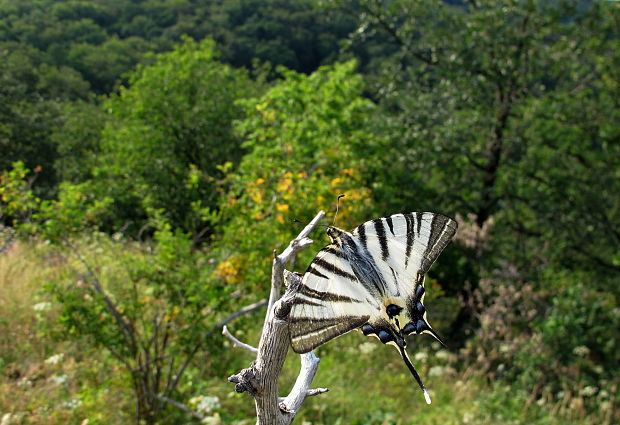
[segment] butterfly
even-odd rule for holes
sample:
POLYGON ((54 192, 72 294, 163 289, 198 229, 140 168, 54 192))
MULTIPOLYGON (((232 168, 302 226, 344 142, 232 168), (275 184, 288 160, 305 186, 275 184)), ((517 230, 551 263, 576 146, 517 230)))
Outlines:
POLYGON ((456 233, 457 223, 447 216, 429 212, 402 213, 367 221, 350 232, 329 225, 326 231, 331 240, 315 257, 303 275, 301 285, 294 299, 288 318, 289 334, 293 350, 298 353, 306 353, 327 342, 354 329, 360 329, 364 335, 376 336, 382 343, 393 345, 399 350, 403 360, 423 392, 427 403, 431 403, 430 397, 406 351, 406 336, 412 334, 430 334, 445 346, 443 342, 427 321, 425 307, 423 303, 425 292, 424 282, 426 273, 456 233))

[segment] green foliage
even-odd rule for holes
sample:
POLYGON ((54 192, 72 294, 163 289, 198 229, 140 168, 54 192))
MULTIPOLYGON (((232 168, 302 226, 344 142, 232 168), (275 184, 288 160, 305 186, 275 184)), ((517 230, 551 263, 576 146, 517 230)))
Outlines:
POLYGON ((524 273, 535 278, 545 264, 540 255, 566 268, 579 262, 604 276, 608 272, 619 273, 615 263, 620 206, 617 202, 617 180, 617 104, 610 99, 618 89, 615 83, 617 55, 617 8, 593 4, 581 7, 575 2, 472 2, 457 6, 444 2, 402 2, 359 2, 366 13, 359 31, 387 33, 398 52, 384 58, 382 68, 372 77, 383 108, 394 112, 386 124, 387 142, 380 144, 373 174, 382 189, 374 191, 380 204, 392 205, 396 210, 414 204, 421 209, 437 209, 460 216, 461 225, 474 225, 473 233, 494 234, 487 241, 473 240, 469 259, 488 272, 500 266, 500 261, 510 261, 524 273), (590 208, 603 197, 607 200, 598 208, 590 208), (583 229, 589 233, 588 243, 583 244, 583 229), (575 48, 585 53, 574 61, 575 48))
MULTIPOLYGON (((106 101, 104 105, 108 118, 101 142, 102 156, 95 174, 101 191, 110 194, 115 199, 117 216, 130 220, 160 209, 166 212, 174 225, 197 235, 197 241, 212 231, 219 181, 223 176, 228 162, 238 162, 241 152, 239 138, 232 133, 232 120, 240 117, 240 108, 235 104, 236 100, 253 92, 254 87, 243 71, 233 69, 216 61, 213 43, 208 40, 198 43, 187 39, 172 52, 155 56, 153 66, 140 66, 130 77, 130 88, 122 88, 119 93, 106 101)), ((137 223, 136 232, 145 223, 137 223)))
POLYGON ((58 98, 63 99, 61 92, 75 90, 81 92, 79 81, 75 81, 71 72, 65 73, 61 70, 42 64, 33 49, 21 49, 18 43, 0 43, 0 171, 8 170, 13 162, 22 161, 30 168, 42 166, 42 178, 47 184, 41 187, 44 192, 50 192, 55 182, 53 163, 55 156, 55 150, 48 134, 58 125, 59 105, 58 98), (44 96, 41 92, 49 92, 44 96))
POLYGON ((339 12, 326 14, 315 6, 314 1, 304 0, 292 2, 283 0, 253 0, 241 2, 219 1, 211 3, 207 9, 208 17, 200 26, 200 30, 214 38, 222 48, 222 59, 226 62, 238 67, 250 67, 253 59, 281 66, 304 73, 311 73, 321 65, 334 61, 338 54, 340 40, 345 38, 349 32, 354 30, 356 19, 339 12))
POLYGON ((213 279, 205 257, 194 253, 191 236, 172 229, 164 219, 158 223, 152 247, 126 245, 96 236, 85 245, 76 245, 71 241, 66 242, 77 262, 48 283, 46 288, 60 305, 60 321, 70 336, 88 339, 93 346, 106 348, 130 377, 137 405, 137 415, 148 423, 155 423, 158 416, 169 410, 169 406, 153 398, 153 395, 178 396, 181 379, 188 365, 214 332, 216 314, 228 305, 223 301, 231 289, 213 279), (82 255, 82 251, 89 253, 87 257, 82 255))
POLYGON ((620 322, 616 297, 609 293, 598 291, 591 285, 586 283, 590 276, 549 270, 542 282, 546 290, 536 292, 531 284, 523 282, 519 288, 515 288, 510 281, 492 280, 483 281, 477 293, 480 325, 475 338, 469 340, 463 352, 466 360, 473 361, 484 376, 510 383, 513 390, 521 390, 528 395, 529 402, 535 401, 541 405, 555 405, 557 410, 568 417, 583 417, 592 411, 609 418, 614 415, 613 399, 618 395, 618 377, 613 370, 618 361, 617 339, 614 333, 620 322))
POLYGON ((42 201, 32 193, 31 187, 35 177, 27 177, 29 173, 23 162, 14 162, 12 170, 4 171, 0 177, 0 221, 2 224, 14 226, 24 223, 29 222, 34 212, 39 210, 42 201))
POLYGON ((273 249, 281 249, 301 229, 292 222, 296 219, 304 223, 313 217, 319 209, 334 205, 339 194, 346 194, 337 224, 342 225, 358 222, 370 208, 369 199, 371 190, 362 183, 361 175, 364 159, 355 155, 355 146, 366 144, 372 136, 368 125, 375 106, 361 96, 363 88, 361 77, 353 73, 354 62, 323 68, 308 76, 281 69, 283 78, 262 96, 242 102, 247 118, 236 125, 245 140, 244 147, 248 152, 241 161, 238 171, 231 175, 232 190, 223 198, 222 214, 227 221, 217 245, 225 261, 219 264, 218 273, 229 282, 264 286, 268 280, 268 262, 273 249))
POLYGON ((28 177, 29 172, 21 162, 15 162, 12 170, 4 172, 0 178, 0 221, 17 229, 25 235, 38 235, 52 241, 60 242, 73 235, 83 232, 96 230, 101 223, 109 219, 109 206, 113 201, 108 197, 100 197, 96 195, 91 182, 77 184, 61 183, 57 200, 44 200, 35 194, 32 186, 40 169, 35 168, 33 177, 28 177))
POLYGON ((106 116, 101 105, 82 101, 78 101, 64 104, 62 113, 64 117, 62 125, 52 133, 51 138, 55 145, 59 156, 54 163, 54 167, 59 178, 62 182, 81 183, 93 178, 92 174, 97 163, 100 152, 100 141, 105 122, 106 116))
POLYGON ((237 66, 250 67, 253 59, 291 67, 302 72, 311 72, 325 61, 334 59, 339 49, 338 41, 354 28, 355 20, 339 14, 326 15, 309 0, 290 2, 278 0, 243 2, 193 2, 182 0, 150 0, 135 2, 100 0, 83 1, 67 0, 23 0, 17 3, 6 0, 0 3, 0 42, 16 41, 24 48, 34 48, 43 62, 80 75, 97 94, 109 93, 121 77, 139 63, 143 63, 143 54, 150 51, 160 52, 167 51, 186 34, 198 40, 208 37, 217 39, 224 48, 224 60, 237 66))
MULTIPOLYGON (((48 198, 53 197, 60 181, 88 176, 92 168, 91 159, 82 164, 83 157, 69 150, 63 139, 68 129, 70 137, 76 135, 75 130, 64 128, 73 117, 65 115, 64 102, 87 101, 95 104, 94 95, 111 94, 119 85, 127 82, 127 75, 139 64, 152 63, 148 52, 170 52, 186 35, 198 40, 208 37, 217 39, 223 52, 222 61, 236 65, 253 68, 255 59, 276 65, 282 64, 304 72, 311 72, 323 63, 335 60, 339 50, 338 42, 354 27, 354 22, 340 14, 327 16, 310 1, 292 2, 273 0, 248 3, 230 2, 191 2, 183 0, 149 0, 136 2, 100 0, 83 1, 67 0, 24 0, 17 3, 5 0, 0 2, 0 154, 0 170, 8 169, 13 161, 23 160, 28 167, 43 166, 37 189, 48 198), (50 136, 59 130, 60 136, 50 136)), ((96 140, 90 134, 87 141, 96 140)))
MULTIPOLYGON (((618 283, 620 269, 619 7, 613 2, 469 1, 334 1, 320 3, 331 8, 316 10, 314 2, 250 1, 189 2, 184 0, 106 1, 0 0, 0 418, 9 411, 12 423, 127 423, 134 405, 145 422, 179 423, 189 419, 148 395, 159 394, 199 409, 208 396, 210 421, 240 425, 251 422, 252 408, 223 378, 252 360, 247 354, 223 349, 212 325, 223 315, 266 295, 273 250, 280 250, 319 209, 333 211, 338 194, 345 193, 335 225, 348 229, 372 217, 422 209, 453 215, 459 222, 457 241, 445 252, 428 280, 432 320, 454 351, 444 351, 423 341, 412 345, 414 360, 440 409, 424 407, 396 353, 350 334, 320 348, 322 362, 315 384, 330 387, 329 397, 313 397, 306 402, 297 420, 315 424, 618 423, 618 283), (338 45, 348 49, 344 55, 358 60, 319 67, 340 54, 338 45), (66 364, 45 363, 55 353, 65 353, 66 364), (13 234, 46 242, 24 246, 13 234), (339 40, 355 23, 360 25, 348 40, 339 40), (250 73, 221 63, 263 69, 250 73)), ((260 325, 252 318, 235 321, 235 335, 254 344, 260 325)), ((301 271, 325 239, 319 238, 290 268, 301 271)), ((289 387, 297 374, 297 356, 282 374, 283 388, 289 387)))

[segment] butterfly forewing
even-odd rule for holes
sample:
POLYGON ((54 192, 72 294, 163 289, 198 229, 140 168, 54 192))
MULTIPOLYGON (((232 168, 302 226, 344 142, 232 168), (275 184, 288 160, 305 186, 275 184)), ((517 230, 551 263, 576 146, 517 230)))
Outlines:
POLYGON ((401 274, 413 275, 426 273, 456 232, 457 225, 455 221, 448 217, 440 214, 425 212, 413 212, 405 214, 398 214, 369 221, 357 227, 351 234, 359 238, 362 243, 369 247, 370 252, 401 274))
POLYGON ((353 272, 350 262, 344 257, 339 247, 330 244, 318 254, 308 268, 302 280, 302 286, 297 295, 289 316, 289 329, 293 350, 299 353, 305 353, 334 338, 363 325, 378 307, 376 302, 359 283, 353 272))

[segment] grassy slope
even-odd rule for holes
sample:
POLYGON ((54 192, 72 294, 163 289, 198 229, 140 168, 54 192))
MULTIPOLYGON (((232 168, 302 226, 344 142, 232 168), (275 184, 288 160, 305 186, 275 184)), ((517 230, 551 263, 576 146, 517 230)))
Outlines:
MULTIPOLYGON (((41 289, 47 280, 64 274, 71 265, 44 245, 35 246, 19 243, 6 254, 0 254, 0 420, 1 424, 133 424, 133 406, 125 372, 107 353, 90 348, 88 343, 63 336, 55 321, 56 307, 41 289), (8 413, 10 420, 1 422, 8 413)), ((310 425, 329 424, 401 425, 410 424, 531 424, 601 423, 597 418, 572 419, 553 415, 553 406, 539 405, 522 393, 515 393, 505 384, 487 384, 472 370, 459 371, 456 354, 440 349, 429 337, 416 339, 409 349, 419 371, 431 393, 433 404, 426 407, 421 393, 395 351, 357 333, 351 333, 321 348, 318 353, 322 360, 314 385, 331 388, 328 394, 308 399, 295 423, 310 425)), ((253 404, 248 396, 236 394, 225 378, 251 362, 251 355, 231 347, 225 359, 211 359, 193 369, 186 377, 190 384, 185 388, 195 388, 200 394, 218 397, 221 405, 214 413, 212 423, 252 424, 253 404)), ((298 359, 291 352, 282 377, 282 386, 286 389, 292 385, 299 366, 298 359)), ((254 345, 258 337, 256 329, 236 334, 254 345)))
POLYGON ((89 419, 88 424, 112 424, 131 423, 132 406, 123 372, 106 354, 92 349, 82 341, 68 340, 57 331, 55 307, 41 290, 45 282, 68 266, 60 257, 54 255, 47 247, 17 244, 6 255, 0 255, 0 420, 9 413, 11 418, 5 420, 10 424, 82 424, 85 419, 89 419))

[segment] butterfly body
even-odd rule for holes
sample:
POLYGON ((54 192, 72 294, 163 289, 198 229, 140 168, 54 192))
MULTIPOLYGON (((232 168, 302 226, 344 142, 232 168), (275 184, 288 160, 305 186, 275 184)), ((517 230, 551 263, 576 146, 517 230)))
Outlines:
POLYGON ((297 353, 305 353, 334 338, 354 329, 359 329, 366 335, 375 336, 385 344, 396 345, 410 370, 424 391, 424 387, 404 351, 406 344, 405 337, 410 334, 428 333, 441 341, 426 319, 426 310, 423 303, 425 293, 424 276, 439 254, 449 242, 456 232, 456 222, 445 216, 433 213, 412 212, 374 219, 359 226, 350 232, 331 226, 326 229, 331 242, 319 252, 304 274, 300 290, 296 297, 289 316, 289 328, 292 347, 297 353))

